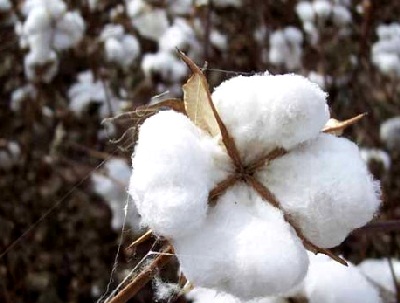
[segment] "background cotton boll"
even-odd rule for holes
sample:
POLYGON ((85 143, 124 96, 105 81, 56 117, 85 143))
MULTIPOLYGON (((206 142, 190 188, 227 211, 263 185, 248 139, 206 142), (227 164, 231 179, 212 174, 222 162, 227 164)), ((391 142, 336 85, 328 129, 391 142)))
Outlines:
POLYGON ((383 303, 383 302, 374 286, 368 282, 366 278, 359 272, 359 270, 350 263, 348 268, 334 261, 323 255, 317 255, 309 254, 310 260, 310 265, 308 273, 304 281, 304 292, 310 303, 335 303, 339 302, 344 303, 383 303))
POLYGON ((60 50, 67 49, 75 45, 82 39, 85 26, 82 16, 76 12, 69 12, 64 15, 62 19, 57 22, 54 39, 54 47, 60 50))
POLYGON ((41 33, 41 32, 49 29, 50 27, 50 23, 51 21, 50 16, 46 9, 42 7, 38 7, 34 9, 29 13, 28 17, 23 26, 23 30, 24 34, 28 35, 32 35, 41 33))
POLYGON ((154 54, 146 54, 143 58, 141 66, 145 74, 148 79, 154 73, 159 73, 164 80, 172 82, 177 82, 181 80, 185 76, 187 72, 187 68, 185 64, 180 60, 176 58, 174 54, 170 52, 161 52, 154 54))
POLYGON ((338 26, 343 26, 351 22, 352 20, 352 16, 349 10, 345 7, 339 5, 335 5, 333 8, 332 13, 333 22, 338 26))
POLYGON ((316 245, 322 247, 334 247, 341 243, 352 230, 362 226, 372 219, 379 206, 379 184, 374 182, 359 154, 357 146, 347 139, 335 137, 331 135, 321 134, 318 138, 305 143, 301 146, 292 150, 289 154, 275 160, 264 170, 258 174, 264 184, 276 195, 282 206, 292 216, 307 238, 316 245))
POLYGON ((153 10, 143 12, 132 18, 133 26, 137 28, 139 32, 139 34, 145 37, 154 41, 158 41, 160 37, 164 34, 166 28, 168 28, 168 22, 167 18, 166 11, 162 9, 151 9, 153 10))
POLYGON ((313 7, 311 3, 307 1, 301 1, 300 3, 299 1, 296 7, 296 12, 299 17, 303 22, 307 22, 314 21, 315 17, 315 13, 313 7))
MULTIPOLYGON (((379 286, 385 290, 390 292, 394 294, 396 291, 392 273, 390 267, 389 263, 387 259, 367 259, 359 264, 358 267, 361 273, 367 277, 371 281, 379 286)), ((400 262, 397 260, 392 260, 393 264, 393 267, 397 281, 399 280, 400 276, 400 262)))
POLYGON ((5 147, 5 148, 0 149, 0 168, 5 169, 9 169, 16 165, 20 159, 21 151, 19 144, 13 141, 8 141, 5 147))
POLYGON ((30 80, 34 81, 38 81, 46 83, 50 82, 56 74, 58 69, 58 61, 56 55, 54 51, 47 52, 45 53, 41 50, 37 51, 31 51, 25 56, 24 61, 24 68, 25 76, 30 80), (41 67, 46 67, 42 68, 40 73, 37 72, 37 69, 41 67))
POLYGON ((400 117, 395 117, 387 120, 383 123, 381 124, 380 129, 380 138, 389 150, 399 152, 400 150, 400 117))
POLYGON ((326 95, 317 85, 312 83, 304 77, 292 75, 286 75, 267 76, 235 77, 223 83, 215 89, 212 97, 223 121, 233 137, 242 156, 246 161, 250 161, 277 147, 282 147, 286 149, 290 149, 300 143, 317 136, 329 118, 329 112, 325 100, 326 95))
POLYGON ((315 0, 313 3, 313 7, 315 11, 319 18, 326 19, 331 14, 332 10, 332 4, 327 0, 315 0))

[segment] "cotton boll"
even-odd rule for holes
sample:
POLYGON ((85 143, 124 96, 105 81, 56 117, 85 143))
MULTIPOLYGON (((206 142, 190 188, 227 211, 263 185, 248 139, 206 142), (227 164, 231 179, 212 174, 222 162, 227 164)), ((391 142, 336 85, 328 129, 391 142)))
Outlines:
POLYGON ((303 39, 302 34, 297 28, 291 27, 287 27, 287 28, 273 32, 270 36, 270 40, 269 61, 275 64, 283 64, 287 68, 291 70, 295 69, 300 67, 301 63, 301 59, 302 51, 301 44, 303 39))
POLYGON ((164 34, 166 28, 168 28, 168 23, 167 16, 165 10, 159 9, 152 9, 152 10, 144 12, 134 17, 132 22, 134 27, 138 29, 140 35, 145 37, 154 41, 158 41, 160 37, 164 34))
POLYGON ((326 256, 309 254, 310 260, 310 265, 308 273, 304 281, 304 292, 310 303, 335 303, 339 302, 344 303, 383 303, 378 292, 359 271, 359 270, 350 263, 348 267, 342 265, 326 256))
POLYGON ((25 56, 24 61, 24 68, 25 76, 30 80, 34 81, 38 81, 48 83, 53 79, 57 72, 58 68, 58 61, 56 55, 54 51, 48 51, 44 49, 39 50, 31 51, 25 56), (39 68, 42 70, 38 73, 39 68))
POLYGON ((289 150, 300 143, 317 136, 329 118, 329 112, 325 99, 326 95, 320 88, 303 77, 294 75, 279 75, 275 76, 269 75, 259 75, 249 77, 239 76, 226 81, 216 88, 212 96, 214 103, 236 144, 241 155, 246 163, 259 157, 278 146, 289 150))
POLYGON ((161 112, 146 120, 140 128, 138 141, 132 162, 133 168, 129 191, 132 196, 145 223, 155 232, 166 236, 175 237, 192 232, 201 226, 207 215, 207 206, 208 194, 215 184, 212 175, 218 174, 215 170, 212 155, 205 149, 207 145, 203 141, 209 140, 187 117, 175 112, 161 112))
POLYGON ((164 81, 175 82, 179 82, 182 78, 186 76, 187 72, 187 68, 185 64, 180 60, 171 52, 159 52, 155 54, 145 54, 141 64, 142 69, 144 72, 146 77, 150 78, 153 73, 159 73, 164 81))
POLYGON ((49 15, 45 8, 41 7, 39 7, 32 10, 32 11, 28 16, 28 17, 23 26, 23 32, 28 35, 32 35, 41 33, 43 31, 47 30, 50 26, 50 24, 51 20, 49 15))
POLYGON ((390 151, 400 151, 400 117, 395 117, 387 120, 383 123, 381 124, 380 129, 380 138, 390 151))
POLYGON ((275 160, 264 170, 259 172, 258 176, 263 182, 276 196, 285 211, 290 214, 307 239, 318 246, 328 248, 338 246, 353 229, 360 227, 372 219, 380 204, 380 196, 379 185, 373 181, 364 163, 359 154, 358 147, 349 140, 322 133, 317 139, 309 141, 294 149, 284 156, 275 160))
POLYGON ((82 16, 76 12, 69 12, 64 15, 62 19, 57 22, 56 28, 56 32, 54 38, 54 48, 60 50, 71 48, 71 47, 76 45, 83 37, 85 26, 82 16))
POLYGON ((324 19, 326 19, 331 14, 332 10, 332 4, 327 0, 315 0, 313 3, 313 7, 315 11, 319 18, 324 19))
POLYGON ((302 280, 307 270, 308 260, 304 247, 291 228, 289 224, 284 221, 282 213, 261 199, 255 192, 245 185, 237 185, 230 189, 218 200, 217 205, 209 210, 208 216, 201 229, 188 236, 173 239, 173 244, 183 272, 190 282, 197 286, 211 288, 226 292, 243 299, 273 295, 287 291, 302 280))
POLYGON ((338 26, 344 26, 348 24, 352 21, 352 17, 350 11, 345 7, 339 5, 335 5, 333 8, 332 13, 332 18, 334 23, 338 26))
POLYGON ((315 15, 313 7, 311 3, 307 1, 299 1, 296 7, 296 12, 300 19, 304 22, 313 22, 315 18, 315 15))
MULTIPOLYGON (((367 259, 359 264, 358 267, 362 274, 364 275, 371 281, 387 291, 394 293, 396 292, 395 285, 393 279, 393 277, 388 260, 384 259, 367 259)), ((394 272, 397 280, 399 280, 400 276, 400 262, 397 260, 392 260, 394 272)))

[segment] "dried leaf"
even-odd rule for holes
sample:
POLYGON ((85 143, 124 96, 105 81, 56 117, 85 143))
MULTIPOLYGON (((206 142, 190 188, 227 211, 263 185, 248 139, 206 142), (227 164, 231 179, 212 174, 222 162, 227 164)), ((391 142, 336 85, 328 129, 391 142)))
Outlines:
POLYGON ((209 92, 207 80, 198 66, 182 52, 178 51, 181 58, 188 66, 191 70, 193 74, 189 79, 185 85, 183 85, 184 99, 187 115, 196 125, 214 137, 220 136, 229 156, 232 160, 236 168, 242 169, 243 167, 239 154, 234 141, 230 136, 228 131, 225 125, 221 119, 212 101, 210 92, 209 92))
POLYGON ((184 86, 183 84, 184 99, 184 103, 187 114, 194 124, 209 134, 213 137, 217 137, 221 134, 219 126, 214 116, 214 112, 212 106, 212 102, 206 79, 201 71, 189 58, 182 54, 181 55, 182 58, 189 67, 193 73, 184 86))
POLYGON ((333 118, 329 119, 322 131, 322 132, 332 134, 336 136, 340 136, 347 127, 357 122, 365 116, 368 114, 366 112, 355 117, 348 119, 344 121, 337 121, 339 120, 333 118))

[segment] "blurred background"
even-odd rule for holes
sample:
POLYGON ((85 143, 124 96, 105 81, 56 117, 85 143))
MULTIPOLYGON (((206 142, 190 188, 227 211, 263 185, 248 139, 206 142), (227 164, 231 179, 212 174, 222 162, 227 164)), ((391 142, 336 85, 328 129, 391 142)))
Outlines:
MULTIPOLYGON (((133 249, 128 245, 142 233, 136 211, 130 203, 124 230, 125 206, 129 202, 126 190, 130 174, 130 160, 137 127, 146 116, 125 114, 135 110, 139 106, 182 95, 181 87, 189 71, 177 56, 176 48, 181 49, 205 71, 211 89, 222 81, 236 75, 250 75, 267 71, 273 74, 298 73, 315 82, 328 92, 333 117, 342 120, 367 112, 367 116, 343 134, 357 143, 374 176, 382 182, 384 204, 380 216, 368 226, 354 232, 336 251, 355 263, 371 258, 397 259, 400 252, 398 232, 400 228, 400 0, 184 0, 0 0, 0 297, 0 302, 94 302, 104 293, 111 277, 110 290, 114 289, 147 252, 152 244, 150 240, 133 249), (111 273, 115 257, 119 266, 111 273)), ((154 292, 157 281, 152 281, 131 302, 150 302, 157 299, 154 292)), ((177 264, 173 262, 160 275, 164 281, 176 281, 177 264)))

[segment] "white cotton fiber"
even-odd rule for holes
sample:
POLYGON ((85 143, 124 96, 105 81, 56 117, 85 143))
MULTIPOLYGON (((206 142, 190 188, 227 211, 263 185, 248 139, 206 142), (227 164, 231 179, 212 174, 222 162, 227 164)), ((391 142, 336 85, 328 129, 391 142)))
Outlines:
MULTIPOLYGON (((189 233, 200 226, 207 216, 207 204, 209 191, 215 186, 213 175, 217 177, 218 173, 211 154, 205 149, 212 143, 187 117, 175 112, 161 112, 146 120, 144 124, 140 127, 138 143, 133 156, 133 171, 129 191, 133 197, 145 224, 149 226, 155 232, 165 236, 174 237, 189 233)), ((216 141, 214 148, 218 149, 216 141)))
POLYGON ((400 116, 396 117, 394 117, 387 120, 381 124, 380 129, 380 138, 381 140, 386 146, 389 150, 395 152, 395 151, 400 152, 400 116))
POLYGON ((329 118, 329 111, 325 100, 326 94, 317 86, 302 76, 292 75, 257 75, 249 77, 239 76, 226 81, 216 88, 212 96, 213 100, 222 119, 235 141, 240 153, 246 162, 254 159, 277 147, 282 147, 289 150, 300 143, 317 136, 329 118))
MULTIPOLYGON (((394 294, 396 291, 392 273, 390 269, 389 263, 387 259, 367 259, 359 264, 358 267, 362 274, 363 274, 373 283, 387 291, 388 291, 394 294)), ((394 272, 397 280, 398 282, 400 278, 400 261, 396 260, 392 260, 394 272)))
POLYGON ((350 263, 348 267, 332 260, 328 257, 323 255, 316 255, 309 254, 310 258, 310 265, 308 273, 303 283, 304 287, 304 293, 310 303, 382 303, 379 293, 375 287, 367 281, 357 268, 350 263))
POLYGON ((284 221, 282 213, 265 202, 252 190, 247 185, 236 185, 225 193, 219 200, 217 205, 209 210, 208 217, 202 228, 188 236, 174 239, 173 244, 185 276, 195 285, 224 291, 243 299, 249 299, 274 295, 288 290, 300 283, 306 273, 308 264, 308 257, 300 241, 288 223, 284 221))
POLYGON ((349 140, 326 134, 320 134, 318 138, 310 141, 294 149, 284 156, 275 160, 265 169, 259 172, 258 176, 263 182, 277 197, 284 209, 292 216, 307 238, 316 245, 322 247, 334 247, 341 243, 352 230, 362 226, 372 219, 380 204, 379 189, 379 184, 374 182, 359 154, 358 147, 349 140))

